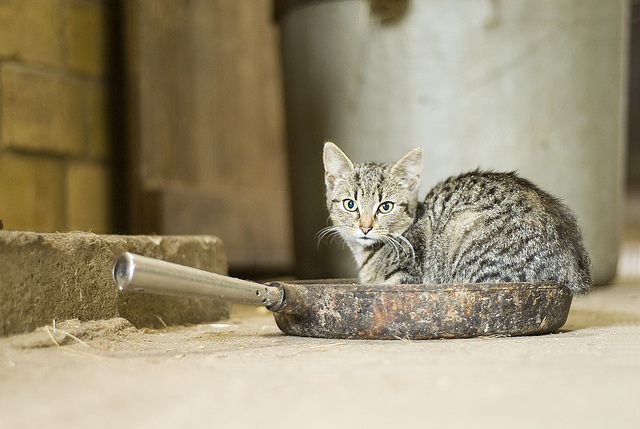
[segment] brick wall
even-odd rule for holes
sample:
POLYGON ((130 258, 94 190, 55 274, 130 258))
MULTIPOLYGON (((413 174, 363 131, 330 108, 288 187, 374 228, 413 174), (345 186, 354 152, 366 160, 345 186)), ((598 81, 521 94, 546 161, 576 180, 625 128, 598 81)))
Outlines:
POLYGON ((2 0, 0 4, 0 215, 5 229, 47 232, 81 230, 103 233, 111 232, 113 221, 109 207, 111 190, 111 151, 107 117, 106 36, 106 2, 99 0, 2 0))

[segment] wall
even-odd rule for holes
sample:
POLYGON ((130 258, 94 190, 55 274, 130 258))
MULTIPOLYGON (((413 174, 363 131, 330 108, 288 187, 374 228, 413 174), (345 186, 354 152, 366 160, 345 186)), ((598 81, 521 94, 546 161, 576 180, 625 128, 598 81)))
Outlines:
POLYGON ((319 2, 290 11, 282 20, 282 39, 289 146, 292 172, 293 201, 305 200, 305 205, 293 205, 296 234, 296 255, 301 277, 347 277, 355 275, 351 258, 336 244, 319 263, 314 236, 326 223, 321 154, 322 140, 332 138, 355 162, 396 160, 413 147, 422 146, 425 152, 421 191, 423 195, 441 179, 470 169, 516 170, 568 204, 580 218, 587 248, 593 260, 595 282, 606 282, 614 276, 619 243, 619 217, 621 213, 626 96, 628 4, 625 0, 602 2, 597 0, 511 1, 507 2, 427 0, 409 2, 407 12, 390 22, 376 20, 367 1, 319 2))
MULTIPOLYGON (((630 34, 629 77, 629 95, 628 128, 627 175, 628 184, 633 193, 634 200, 640 199, 640 0, 634 0, 631 5, 630 18, 630 34)), ((635 213, 633 218, 640 219, 640 213, 635 213)))
POLYGON ((73 230, 91 230, 98 233, 110 232, 113 224, 110 207, 111 179, 111 155, 107 109, 108 102, 107 77, 106 15, 105 3, 99 0, 8 0, 0 2, 0 215, 5 229, 47 232, 73 230))

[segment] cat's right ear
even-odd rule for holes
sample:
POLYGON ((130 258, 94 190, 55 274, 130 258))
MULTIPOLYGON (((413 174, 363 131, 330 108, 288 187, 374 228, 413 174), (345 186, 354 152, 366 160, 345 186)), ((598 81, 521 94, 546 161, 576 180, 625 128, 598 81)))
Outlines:
POLYGON ((411 191, 417 191, 420 180, 420 174, 422 166, 423 154, 422 148, 418 147, 410 151, 391 168, 391 173, 395 175, 401 185, 411 191))
POLYGON ((354 166, 350 159, 332 142, 326 142, 324 146, 324 151, 323 155, 325 171, 325 180, 327 187, 332 187, 337 180, 352 172, 354 166))

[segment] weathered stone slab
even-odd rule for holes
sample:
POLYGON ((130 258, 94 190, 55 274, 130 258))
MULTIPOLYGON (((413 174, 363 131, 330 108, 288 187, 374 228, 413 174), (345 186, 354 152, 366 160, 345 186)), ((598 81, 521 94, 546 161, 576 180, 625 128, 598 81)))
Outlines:
POLYGON ((112 261, 121 253, 127 251, 227 275, 227 264, 222 241, 215 236, 133 236, 99 235, 88 233, 42 233, 7 231, 0 231, 0 335, 9 335, 32 330, 55 320, 59 321, 74 318, 85 320, 103 319, 122 316, 138 327, 160 327, 167 325, 208 322, 228 317, 230 307, 228 303, 206 299, 182 298, 137 294, 118 295, 111 280, 112 261))

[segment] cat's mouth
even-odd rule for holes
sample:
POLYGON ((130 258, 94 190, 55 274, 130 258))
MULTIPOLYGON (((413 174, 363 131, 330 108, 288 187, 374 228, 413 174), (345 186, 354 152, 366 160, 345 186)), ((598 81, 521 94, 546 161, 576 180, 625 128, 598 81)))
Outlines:
POLYGON ((376 238, 369 236, 361 236, 357 237, 357 239, 360 244, 366 246, 370 246, 374 244, 378 241, 376 238))

